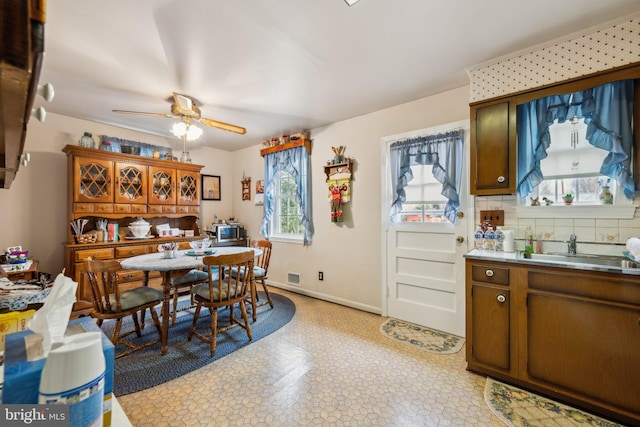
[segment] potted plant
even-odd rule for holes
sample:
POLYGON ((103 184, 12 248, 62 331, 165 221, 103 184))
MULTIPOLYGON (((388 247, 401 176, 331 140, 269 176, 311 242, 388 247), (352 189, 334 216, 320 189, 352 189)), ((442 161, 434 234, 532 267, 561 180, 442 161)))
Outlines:
POLYGON ((566 193, 562 198, 566 206, 567 205, 571 205, 573 201, 574 197, 571 193, 566 193))

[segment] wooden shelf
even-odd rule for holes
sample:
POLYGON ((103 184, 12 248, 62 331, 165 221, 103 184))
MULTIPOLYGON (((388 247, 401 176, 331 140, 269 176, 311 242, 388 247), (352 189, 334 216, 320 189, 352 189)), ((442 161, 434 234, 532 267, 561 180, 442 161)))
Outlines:
POLYGON ((290 141, 286 143, 262 149, 259 154, 263 157, 266 155, 298 147, 303 146, 306 148, 307 152, 311 155, 311 140, 300 139, 302 140, 290 141))
POLYGON ((353 159, 347 159, 347 161, 341 163, 325 165, 324 170, 327 177, 327 180, 331 179, 331 175, 342 173, 348 173, 350 180, 353 170, 353 159))
POLYGON ((20 157, 23 153, 27 126, 34 100, 43 57, 44 35, 44 16, 45 0, 36 1, 9 0, 1 2, 0 11, 0 27, 6 27, 0 45, 0 188, 9 189, 20 167, 20 157))

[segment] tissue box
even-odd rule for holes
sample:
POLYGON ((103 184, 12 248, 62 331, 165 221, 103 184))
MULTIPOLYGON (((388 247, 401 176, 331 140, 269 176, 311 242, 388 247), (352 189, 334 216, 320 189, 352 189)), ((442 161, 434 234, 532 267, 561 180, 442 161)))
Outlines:
POLYGON ((16 311, 0 314, 0 351, 5 351, 5 343, 6 335, 12 333, 27 330, 26 324, 33 316, 36 310, 29 310, 25 311, 16 311))
MULTIPOLYGON (((34 333, 29 330, 8 334, 6 338, 6 348, 4 358, 4 381, 2 397, 2 404, 37 404, 41 373, 45 363, 46 357, 32 362, 26 359, 25 337, 34 333)), ((114 358, 115 348, 107 336, 103 332, 102 337, 103 352, 105 359, 104 412, 103 421, 103 427, 109 427, 111 422, 114 358)), ((67 328, 66 335, 101 330, 96 324, 92 317, 83 317, 70 321, 67 328)))

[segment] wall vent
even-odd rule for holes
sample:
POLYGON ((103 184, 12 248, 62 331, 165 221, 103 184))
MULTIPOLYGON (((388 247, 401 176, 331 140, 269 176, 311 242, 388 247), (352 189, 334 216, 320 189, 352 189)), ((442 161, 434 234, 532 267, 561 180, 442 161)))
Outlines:
POLYGON ((287 272, 287 282, 289 285, 300 286, 300 274, 298 273, 287 272))

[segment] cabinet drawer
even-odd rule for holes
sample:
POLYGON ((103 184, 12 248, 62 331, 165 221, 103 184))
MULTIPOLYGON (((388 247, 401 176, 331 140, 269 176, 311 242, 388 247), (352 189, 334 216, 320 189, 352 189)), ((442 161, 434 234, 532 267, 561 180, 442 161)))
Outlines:
POLYGON ((131 212, 134 213, 146 213, 147 211, 147 207, 146 205, 142 205, 132 204, 131 207, 131 212))
POLYGON ((89 212, 93 212, 94 207, 92 203, 74 203, 74 212, 78 213, 89 212))
POLYGON ((179 242, 178 245, 178 249, 181 250, 187 249, 191 249, 191 245, 190 247, 189 242, 179 242))
POLYGON ((127 213, 131 212, 131 205, 127 204, 114 204, 113 206, 114 212, 119 213, 127 213))
POLYGON ((170 205, 172 206, 162 206, 162 212, 165 213, 176 213, 176 206, 174 205, 170 205))
POLYGON ((509 285, 509 269, 507 268, 488 265, 472 264, 472 280, 481 282, 498 284, 503 285, 509 285))
POLYGON ((75 252, 75 258, 74 258, 76 262, 82 262, 88 258, 96 260, 114 259, 114 248, 96 248, 98 249, 93 249, 79 250, 75 252))
POLYGON ((199 206, 189 206, 189 213, 193 213, 198 214, 199 212, 199 206))
POLYGON ((108 204, 104 203, 106 204, 95 204, 94 207, 94 211, 96 212, 109 213, 113 212, 113 204, 108 204))
POLYGON ((160 205, 149 205, 148 208, 148 212, 151 213, 162 213, 162 206, 160 205))
POLYGON ((115 256, 118 258, 123 258, 135 256, 149 253, 149 245, 141 245, 139 246, 131 246, 119 247, 115 248, 115 256))
POLYGON ((189 213, 189 208, 188 206, 184 206, 181 205, 177 206, 177 212, 180 213, 189 213))
POLYGON ((134 281, 139 281, 143 280, 144 272, 139 270, 123 270, 118 273, 118 283, 124 283, 134 281))

